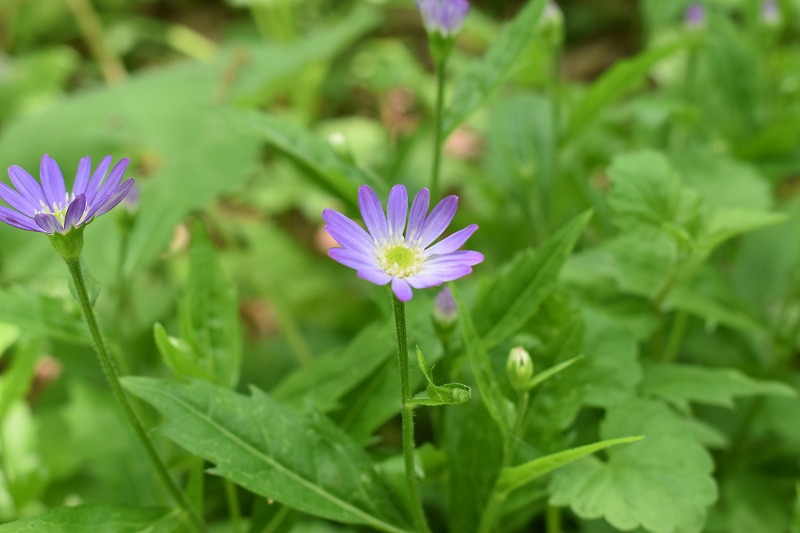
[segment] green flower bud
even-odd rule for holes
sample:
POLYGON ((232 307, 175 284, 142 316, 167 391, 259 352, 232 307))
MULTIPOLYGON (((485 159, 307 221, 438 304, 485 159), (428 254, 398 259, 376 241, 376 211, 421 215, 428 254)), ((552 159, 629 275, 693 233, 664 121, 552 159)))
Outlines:
POLYGON ((531 358, 528 352, 522 347, 518 346, 510 350, 507 362, 506 369, 511 386, 518 392, 526 392, 530 387, 530 382, 534 372, 534 366, 531 358))

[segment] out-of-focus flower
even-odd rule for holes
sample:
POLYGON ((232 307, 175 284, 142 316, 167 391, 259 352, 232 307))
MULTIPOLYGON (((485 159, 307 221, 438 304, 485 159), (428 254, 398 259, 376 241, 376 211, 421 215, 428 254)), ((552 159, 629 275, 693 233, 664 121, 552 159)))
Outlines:
POLYGON ((439 328, 444 331, 450 330, 455 323, 457 316, 457 307, 451 291, 449 287, 445 286, 436 297, 434 302, 433 315, 435 325, 439 328))
POLYGON ((128 158, 121 159, 109 172, 112 156, 104 157, 92 175, 91 161, 88 156, 81 159, 71 193, 67 193, 62 172, 54 159, 45 153, 40 161, 40 183, 19 166, 10 166, 8 174, 15 189, 0 181, 0 198, 12 208, 0 206, 0 221, 21 229, 49 234, 65 234, 92 221, 94 217, 104 214, 121 202, 135 184, 133 178, 120 183, 129 162, 128 158))
POLYGON ((428 189, 423 189, 415 196, 409 214, 407 191, 403 185, 394 185, 389 196, 386 215, 375 192, 367 185, 359 187, 358 196, 359 207, 368 232, 339 212, 327 208, 323 212, 327 232, 342 246, 329 250, 329 256, 338 262, 356 270, 359 277, 379 285, 391 284, 394 293, 401 302, 412 299, 412 288, 419 289, 437 286, 472 273, 472 266, 483 261, 483 255, 475 251, 458 250, 479 227, 472 224, 431 246, 450 224, 457 209, 458 197, 450 196, 444 199, 427 215, 430 198, 428 189))
POLYGON ((768 26, 775 26, 780 24, 782 17, 779 5, 775 0, 763 0, 761 11, 761 18, 763 23, 768 26))
POLYGON ((424 26, 429 33, 437 33, 444 37, 448 37, 452 36, 460 31, 469 10, 469 3, 465 0, 417 0, 417 5, 421 13, 424 26))
POLYGON ((706 26, 706 12, 703 6, 695 3, 690 5, 687 9, 684 15, 684 21, 686 26, 691 29, 700 29, 706 26))

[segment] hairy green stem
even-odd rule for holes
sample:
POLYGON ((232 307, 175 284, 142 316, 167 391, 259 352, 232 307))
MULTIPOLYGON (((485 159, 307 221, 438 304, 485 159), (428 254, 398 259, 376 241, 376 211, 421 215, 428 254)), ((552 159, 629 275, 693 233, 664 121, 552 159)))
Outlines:
POLYGON ((438 193, 441 155, 443 147, 442 130, 444 99, 445 71, 445 60, 437 61, 436 68, 436 79, 437 86, 434 123, 434 151, 432 167, 431 190, 431 197, 436 198, 438 193))
POLYGON ((197 531, 204 531, 205 527, 202 522, 192 509, 186 497, 171 477, 166 467, 160 458, 145 430, 132 408, 120 383, 115 365, 109 353, 99 327, 88 293, 79 258, 64 259, 72 276, 77 294, 89 329, 95 345, 97 355, 114 397, 120 406, 127 420, 147 454, 162 481, 174 499, 184 512, 193 529, 197 531))
POLYGON ((402 443, 406 477, 408 487, 409 503, 416 530, 421 533, 430 531, 427 522, 421 502, 418 482, 415 469, 414 450, 414 435, 413 406, 409 402, 411 398, 410 372, 408 354, 405 310, 404 303, 399 301, 390 289, 394 319, 401 383, 402 411, 402 443))

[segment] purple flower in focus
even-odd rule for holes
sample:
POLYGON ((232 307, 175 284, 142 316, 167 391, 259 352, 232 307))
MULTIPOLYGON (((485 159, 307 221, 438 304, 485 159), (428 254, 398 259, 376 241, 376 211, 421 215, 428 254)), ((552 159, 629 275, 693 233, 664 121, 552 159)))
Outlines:
POLYGON ((390 192, 385 215, 380 201, 372 189, 365 185, 359 188, 358 197, 359 207, 368 232, 347 217, 332 209, 325 209, 322 214, 326 224, 325 230, 343 247, 329 249, 330 257, 342 264, 356 270, 359 277, 381 286, 391 282, 393 293, 404 303, 412 298, 412 288, 419 289, 436 286, 472 273, 472 266, 483 261, 483 255, 474 251, 459 249, 478 228, 474 223, 431 246, 433 242, 444 232, 454 217, 458 202, 458 196, 447 196, 427 215, 431 193, 425 187, 415 196, 409 214, 407 193, 404 185, 395 185, 390 192))
POLYGON ((704 7, 699 4, 691 4, 687 9, 684 16, 684 20, 687 27, 694 29, 698 29, 705 26, 706 18, 706 12, 704 7))
POLYGON ((71 193, 67 193, 62 172, 54 159, 46 154, 41 158, 40 171, 41 184, 19 166, 10 166, 8 174, 15 189, 0 181, 0 198, 13 209, 0 205, 0 221, 21 229, 49 234, 59 233, 65 234, 74 228, 87 224, 96 216, 102 215, 117 205, 127 195, 134 183, 133 178, 120 183, 129 161, 126 157, 122 159, 108 172, 112 160, 111 156, 105 157, 91 175, 91 161, 88 156, 81 159, 71 193))
POLYGON ((417 0, 417 5, 421 13, 424 26, 429 33, 440 33, 443 37, 448 37, 458 32, 461 28, 467 15, 469 8, 469 4, 467 0, 417 0))

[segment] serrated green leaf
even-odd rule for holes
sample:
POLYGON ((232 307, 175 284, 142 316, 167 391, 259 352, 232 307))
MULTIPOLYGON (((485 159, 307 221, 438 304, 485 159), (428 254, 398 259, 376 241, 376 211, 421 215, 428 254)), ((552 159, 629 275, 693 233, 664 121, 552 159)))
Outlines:
POLYGON ((0 525, 0 532, 17 533, 84 533, 88 531, 95 533, 173 533, 180 524, 178 516, 164 508, 151 508, 106 504, 83 504, 73 507, 58 507, 40 515, 0 525))
POLYGON ((583 232, 591 216, 591 211, 576 217, 543 244, 537 250, 527 250, 518 255, 480 295, 475 305, 474 321, 476 329, 487 348, 493 347, 513 334, 535 314, 541 304, 555 288, 559 271, 583 232))
POLYGON ((699 246, 707 249, 709 253, 723 242, 739 235, 781 223, 787 220, 787 216, 781 213, 773 213, 760 211, 737 209, 716 210, 711 216, 707 227, 701 236, 699 246))
POLYGON ((607 440, 566 450, 538 458, 517 466, 503 468, 496 483, 497 491, 507 494, 551 472, 575 461, 604 449, 621 444, 636 442, 645 437, 635 436, 607 440))
POLYGON ((305 417, 283 406, 258 389, 252 387, 250 396, 244 396, 206 382, 196 381, 186 384, 165 380, 128 376, 124 381, 125 388, 160 411, 166 422, 161 431, 182 447, 214 464, 213 472, 224 477, 261 496, 270 498, 310 514, 347 523, 364 524, 384 531, 400 533, 410 531, 404 514, 395 504, 369 458, 347 435, 322 416, 314 412, 305 417))
POLYGON ((259 111, 231 111, 230 116, 231 122, 236 129, 264 141, 308 171, 307 175, 318 186, 334 195, 347 204, 354 206, 357 188, 368 182, 380 191, 385 190, 385 184, 377 182, 369 175, 337 154, 330 145, 315 136, 302 126, 259 111))
POLYGON ((527 50, 538 34, 537 24, 546 4, 546 0, 533 0, 524 7, 512 22, 493 41, 491 46, 482 59, 474 64, 455 85, 450 106, 445 111, 443 126, 445 137, 454 131, 471 113, 477 109, 510 74, 523 52, 527 50))
POLYGON ((791 387, 783 383, 772 381, 757 380, 731 368, 724 369, 674 364, 652 364, 647 366, 641 387, 642 393, 665 400, 684 410, 688 410, 690 402, 694 402, 733 408, 735 397, 766 395, 771 396, 797 397, 797 392, 791 387))
POLYGON ((675 43, 662 47, 647 50, 633 58, 617 62, 614 66, 604 73, 591 87, 572 111, 566 133, 566 138, 570 139, 590 124, 601 112, 626 93, 641 85, 650 71, 657 63, 682 50, 693 44, 692 40, 684 39, 675 43))
POLYGON ((461 324, 462 333, 473 373, 481 394, 483 403, 490 415, 502 431, 509 431, 512 426, 514 415, 514 406, 503 393, 492 365, 487 351, 483 341, 478 334, 469 312, 465 306, 458 290, 451 283, 451 290, 453 297, 457 304, 459 320, 461 324))
POLYGON ((219 263, 215 250, 203 225, 197 222, 193 228, 190 255, 190 272, 185 294, 181 304, 181 327, 183 336, 191 346, 196 358, 196 362, 214 382, 230 388, 234 387, 238 382, 242 356, 238 304, 237 299, 231 284, 226 278, 219 263))
POLYGON ((409 403, 416 405, 434 406, 460 404, 467 402, 471 399, 471 390, 469 386, 459 383, 452 383, 441 385, 436 385, 433 380, 432 369, 426 361, 422 352, 417 345, 416 350, 418 363, 426 379, 428 384, 425 391, 417 394, 409 403))
POLYGON ((706 509, 717 497, 716 485, 712 476, 713 462, 707 451, 696 441, 683 421, 663 404, 649 400, 638 399, 608 409, 599 434, 605 439, 627 434, 641 434, 647 437, 636 445, 609 449, 607 462, 590 456, 555 472, 551 485, 551 505, 568 506, 583 519, 605 518, 612 526, 622 530, 629 530, 640 526, 654 533, 700 532, 705 521, 706 509))

